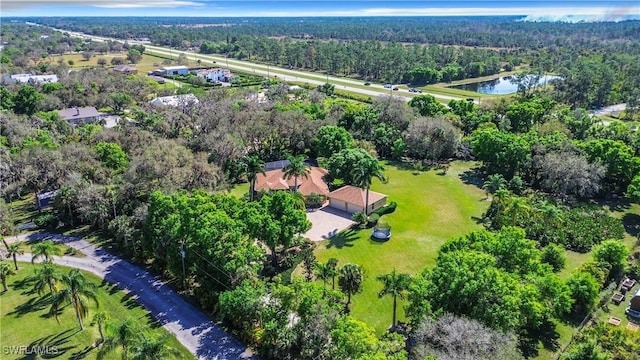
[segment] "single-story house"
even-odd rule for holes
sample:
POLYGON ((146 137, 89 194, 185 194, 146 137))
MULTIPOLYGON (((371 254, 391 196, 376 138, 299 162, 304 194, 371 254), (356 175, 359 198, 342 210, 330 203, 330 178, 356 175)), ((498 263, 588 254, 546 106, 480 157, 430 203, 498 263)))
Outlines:
MULTIPOLYGON (((298 190, 302 195, 307 196, 313 193, 327 196, 329 193, 329 189, 325 179, 328 172, 326 169, 315 167, 310 167, 310 170, 306 178, 302 176, 298 178, 298 190)), ((283 169, 266 170, 265 174, 258 174, 256 180, 255 187, 255 191, 268 190, 294 190, 295 182, 295 178, 285 179, 285 177, 283 169)))
POLYGON ((190 72, 189 71, 188 67, 184 66, 165 66, 167 67, 162 67, 159 69, 162 74, 167 75, 186 75, 190 72))
POLYGON ((134 67, 127 65, 120 65, 113 68, 114 73, 115 72, 118 72, 126 75, 137 74, 138 70, 134 67))
POLYGON ((99 121, 109 114, 99 112, 95 107, 75 107, 57 111, 59 116, 63 119, 72 124, 76 125, 84 123, 94 123, 99 121))
POLYGON ((13 75, 4 75, 2 79, 4 83, 27 83, 31 84, 40 83, 58 83, 58 78, 56 74, 48 75, 43 75, 21 74, 15 74, 13 75))
POLYGON ((36 194, 36 206, 38 209, 42 209, 46 207, 50 206, 51 202, 56 195, 57 194, 57 190, 53 190, 55 191, 50 191, 38 194, 36 194))
MULTIPOLYGON (((333 191, 328 194, 329 206, 349 213, 364 212, 366 197, 366 190, 353 186, 347 185, 333 191)), ((369 200, 368 213, 385 205, 387 200, 387 195, 379 193, 373 191, 369 191, 369 200)))
POLYGON ((230 83, 236 82, 238 81, 238 77, 236 75, 229 73, 224 75, 223 74, 223 79, 222 81, 230 83))
POLYGON ((158 97, 150 101, 150 104, 156 106, 170 106, 174 107, 189 106, 200 102, 194 94, 183 94, 181 95, 176 95, 170 96, 158 97))

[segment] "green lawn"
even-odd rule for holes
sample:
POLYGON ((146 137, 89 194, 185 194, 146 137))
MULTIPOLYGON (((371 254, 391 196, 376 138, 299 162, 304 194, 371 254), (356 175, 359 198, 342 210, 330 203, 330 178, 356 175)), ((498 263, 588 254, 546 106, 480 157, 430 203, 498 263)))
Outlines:
MULTIPOLYGON (((382 285, 375 279, 378 275, 389 272, 395 266, 399 271, 415 274, 423 269, 434 265, 438 250, 447 239, 463 235, 482 226, 475 222, 490 204, 484 200, 484 192, 472 183, 475 179, 469 170, 476 164, 471 162, 453 162, 447 175, 440 175, 435 171, 423 172, 415 176, 411 170, 404 169, 392 164, 387 164, 385 173, 389 179, 388 183, 373 182, 372 190, 387 194, 390 200, 398 203, 397 209, 394 213, 384 216, 384 221, 392 226, 393 237, 387 242, 378 242, 370 240, 371 230, 354 231, 349 230, 339 234, 332 239, 318 243, 315 253, 319 261, 324 262, 331 257, 339 258, 339 266, 349 262, 359 264, 365 268, 366 276, 362 292, 352 298, 352 314, 357 318, 375 327, 378 334, 383 333, 391 323, 392 298, 377 299, 382 285)), ((398 315, 400 320, 404 319, 403 307, 406 303, 400 302, 398 315)))
MULTIPOLYGON (((33 274, 34 268, 38 266, 27 263, 21 263, 19 273, 8 278, 10 291, 0 294, 0 343, 4 346, 42 346, 57 347, 58 356, 48 358, 73 359, 95 359, 97 351, 91 345, 100 338, 97 327, 89 326, 91 320, 96 312, 95 305, 91 305, 88 317, 85 321, 85 331, 80 331, 73 309, 67 306, 59 317, 60 323, 56 322, 55 318, 47 315, 49 308, 47 300, 29 292, 31 288, 24 279, 33 274)), ((96 292, 98 298, 100 310, 105 311, 112 320, 121 321, 129 317, 136 319, 136 323, 148 329, 153 336, 167 333, 143 308, 122 291, 91 274, 85 273, 88 278, 99 286, 96 292)), ((194 359, 193 355, 172 336, 167 344, 179 352, 181 356, 174 358, 194 359)), ((3 353, 2 360, 17 359, 35 359, 35 355, 27 356, 16 354, 11 355, 3 353)), ((120 358, 119 353, 112 353, 108 358, 120 358)), ((59 267, 63 271, 69 271, 69 268, 59 267)))

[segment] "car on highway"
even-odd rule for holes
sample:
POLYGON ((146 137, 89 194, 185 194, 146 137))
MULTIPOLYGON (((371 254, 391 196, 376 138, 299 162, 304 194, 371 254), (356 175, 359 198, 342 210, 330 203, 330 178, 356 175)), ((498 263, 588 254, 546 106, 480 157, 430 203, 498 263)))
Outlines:
POLYGON ((365 86, 369 86, 372 84, 369 82, 365 82, 364 84, 365 86))
POLYGON ((389 83, 387 84, 386 85, 385 83, 384 88, 390 88, 393 86, 389 83))
POLYGON ((394 92, 395 91, 398 91, 400 89, 397 87, 393 87, 394 92))

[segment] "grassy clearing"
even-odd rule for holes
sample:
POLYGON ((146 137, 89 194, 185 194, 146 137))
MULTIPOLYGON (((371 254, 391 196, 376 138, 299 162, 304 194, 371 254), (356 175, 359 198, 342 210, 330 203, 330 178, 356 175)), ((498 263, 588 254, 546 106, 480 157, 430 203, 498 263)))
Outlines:
MULTIPOLYGON (((54 246, 59 250, 60 254, 74 256, 80 258, 86 257, 86 255, 65 244, 56 243, 54 246)), ((21 250, 26 253, 32 253, 32 245, 36 243, 36 241, 23 241, 19 242, 21 250)))
MULTIPOLYGON (((473 184, 475 179, 471 168, 476 164, 471 162, 454 162, 446 175, 440 175, 435 171, 422 172, 418 175, 413 175, 411 170, 402 168, 402 164, 386 164, 386 174, 389 179, 387 185, 375 181, 371 190, 387 194, 390 201, 395 201, 399 204, 395 212, 385 216, 383 220, 392 226, 393 236, 388 242, 377 242, 370 239, 371 230, 348 230, 339 234, 333 238, 319 243, 315 251, 319 262, 323 262, 332 257, 339 259, 339 266, 349 263, 361 264, 367 273, 362 292, 352 298, 352 315, 375 327, 378 334, 383 333, 391 324, 392 299, 388 298, 379 299, 377 294, 381 289, 381 285, 376 276, 390 272, 395 266, 399 271, 414 274, 418 273, 423 269, 434 265, 438 250, 447 239, 463 235, 482 226, 475 221, 486 209, 490 203, 484 201, 484 192, 473 184)), ((405 304, 402 300, 398 312, 400 321, 404 319, 402 308, 405 304)))
MULTIPOLYGON (((85 321, 85 331, 80 331, 73 309, 67 305, 59 317, 60 323, 53 317, 48 316, 49 302, 47 297, 41 297, 30 292, 30 287, 25 278, 33 274, 34 269, 39 266, 21 262, 21 269, 17 274, 9 278, 9 291, 0 295, 0 315, 1 319, 0 344, 7 346, 56 346, 58 353, 57 358, 86 359, 95 359, 97 351, 92 345, 99 337, 97 327, 89 326, 92 318, 96 312, 95 305, 91 305, 88 317, 85 321)), ((84 273, 87 278, 99 286, 96 292, 99 303, 99 309, 106 312, 112 321, 118 322, 130 317, 136 319, 137 324, 149 329, 149 335, 160 336, 168 333, 140 306, 124 292, 89 273, 84 273)), ((171 335, 168 345, 178 351, 180 355, 173 358, 194 359, 193 355, 171 335)), ((2 358, 6 360, 13 359, 31 359, 32 357, 16 354, 4 354, 2 358)), ((109 358, 120 358, 119 352, 113 352, 109 358)), ((69 271, 69 268, 59 267, 63 271, 69 271)))

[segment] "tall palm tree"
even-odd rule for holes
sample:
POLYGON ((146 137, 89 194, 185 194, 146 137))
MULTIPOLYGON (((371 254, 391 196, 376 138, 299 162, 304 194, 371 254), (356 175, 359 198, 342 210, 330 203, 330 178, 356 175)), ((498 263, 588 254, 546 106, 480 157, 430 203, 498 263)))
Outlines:
POLYGON ((404 299, 404 293, 409 288, 410 276, 404 273, 397 273, 395 266, 391 273, 381 275, 376 278, 383 283, 383 288, 377 296, 382 297, 386 295, 391 295, 393 298, 392 330, 396 328, 397 297, 404 299))
POLYGON ((32 245, 32 263, 39 258, 43 258, 45 262, 53 262, 52 255, 61 255, 61 251, 58 247, 57 248, 52 240, 44 240, 32 245))
POLYGON ((88 299, 93 300, 97 308, 98 304, 97 297, 93 290, 97 287, 92 283, 87 281, 82 273, 77 269, 72 269, 68 274, 62 276, 61 281, 66 287, 54 295, 50 311, 58 321, 58 314, 65 303, 70 303, 74 309, 80 326, 80 330, 84 330, 83 320, 88 313, 88 299))
POLYGON ((2 283, 3 288, 3 292, 4 292, 8 291, 7 280, 8 276, 13 275, 14 273, 13 269, 11 268, 10 264, 4 262, 0 262, 0 280, 2 283))
POLYGON ((56 268, 53 264, 49 263, 44 263, 42 267, 36 269, 34 276, 30 278, 34 281, 33 290, 39 294, 42 294, 48 287, 50 294, 54 294, 58 290, 57 283, 62 279, 62 275, 56 268))
POLYGON ((327 261, 326 265, 329 269, 329 276, 331 277, 332 281, 332 290, 335 290, 335 278, 338 274, 337 269, 338 259, 334 258, 329 258, 327 261))
POLYGON ((545 226, 545 232, 548 232, 550 227, 551 221, 555 220, 560 223, 563 221, 562 217, 563 213, 562 210, 557 207, 551 203, 545 201, 537 206, 535 210, 537 213, 543 217, 545 226))
POLYGON ((108 315, 105 311, 100 311, 95 314, 92 322, 91 325, 97 325, 98 327, 99 332, 100 336, 100 344, 103 344, 105 340, 103 329, 105 323, 108 319, 108 315))
POLYGON ((177 350, 167 345, 168 338, 168 334, 157 338, 153 338, 143 337, 133 348, 133 353, 130 358, 133 360, 163 360, 167 358, 171 355, 175 355, 179 354, 177 350))
POLYGON ((320 279, 322 279, 324 288, 325 290, 327 282, 332 276, 331 268, 325 263, 317 262, 315 265, 315 270, 316 276, 320 279))
POLYGON ((7 244, 7 256, 13 258, 14 266, 16 271, 18 271, 19 270, 17 262, 17 255, 21 255, 25 253, 24 252, 21 247, 22 246, 18 243, 7 244))
POLYGON ((348 311, 352 295, 357 293, 362 290, 362 284, 364 280, 364 272, 361 266, 356 264, 348 263, 343 266, 340 270, 340 274, 338 283, 342 291, 347 294, 348 298, 346 305, 348 311))
POLYGON ((292 157, 291 155, 289 158, 290 163, 283 168, 285 179, 289 179, 294 178, 294 191, 298 191, 298 179, 301 177, 307 180, 310 169, 310 165, 304 162, 305 159, 303 155, 292 157))
POLYGON ((511 220, 511 225, 515 227, 519 216, 523 216, 527 217, 531 212, 531 208, 528 203, 527 199, 522 197, 512 197, 509 201, 504 210, 505 215, 509 216, 510 214, 511 220))
POLYGON ((133 318, 128 318, 119 324, 107 324, 107 329, 109 334, 105 339, 101 348, 97 355, 98 360, 104 359, 106 355, 110 353, 119 346, 122 347, 122 358, 127 360, 129 352, 139 337, 140 333, 135 321, 133 318))
POLYGON ((255 186, 255 182, 259 173, 265 175, 265 164, 259 156, 255 154, 251 155, 247 155, 243 157, 242 162, 244 166, 244 170, 248 179, 250 183, 250 193, 249 195, 250 201, 254 201, 255 186))
POLYGON ((352 174, 355 185, 366 190, 365 203, 365 215, 369 216, 369 191, 373 178, 377 178, 383 182, 386 182, 387 180, 383 172, 384 168, 380 164, 377 159, 371 156, 369 156, 361 159, 359 163, 352 170, 352 174))
POLYGON ((488 176, 487 180, 484 182, 482 187, 485 191, 487 200, 490 194, 494 194, 497 190, 506 188, 507 183, 505 179, 502 175, 498 174, 493 174, 488 176))

